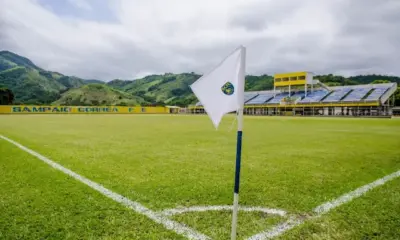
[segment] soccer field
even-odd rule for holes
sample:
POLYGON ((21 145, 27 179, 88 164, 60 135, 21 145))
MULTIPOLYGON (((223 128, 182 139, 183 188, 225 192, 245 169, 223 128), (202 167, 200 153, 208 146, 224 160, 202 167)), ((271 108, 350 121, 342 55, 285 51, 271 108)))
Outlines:
MULTIPOLYGON (((183 239, 192 238, 230 239, 230 231, 236 147, 236 132, 232 115, 225 116, 217 132, 207 116, 156 115, 6 115, 0 116, 0 135, 16 142, 111 191, 145 207, 132 209, 49 165, 4 138, 0 140, 0 239, 183 239)), ((283 239, 400 239, 400 131, 400 119, 371 119, 264 117, 247 116, 244 121, 242 165, 239 205, 244 208, 239 213, 238 239, 264 239, 270 236, 283 239), (333 201, 346 194, 350 194, 338 202, 333 201), (366 185, 360 192, 351 192, 366 185), (389 174, 391 179, 381 179, 389 174), (369 185, 379 179, 384 181, 369 185)))

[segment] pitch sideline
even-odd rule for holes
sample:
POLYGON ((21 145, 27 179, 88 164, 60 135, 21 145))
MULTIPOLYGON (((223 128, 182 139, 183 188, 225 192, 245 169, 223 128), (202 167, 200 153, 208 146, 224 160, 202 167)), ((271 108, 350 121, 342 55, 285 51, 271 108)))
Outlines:
POLYGON ((171 230, 178 234, 185 236, 189 239, 198 240, 205 240, 210 238, 182 224, 169 219, 161 214, 155 212, 149 209, 137 202, 131 200, 104 187, 103 186, 88 179, 70 170, 42 155, 0 134, 0 138, 16 146, 22 150, 32 155, 54 168, 68 175, 102 194, 103 195, 129 208, 138 213, 146 216, 151 219, 157 223, 162 224, 166 229, 171 230))

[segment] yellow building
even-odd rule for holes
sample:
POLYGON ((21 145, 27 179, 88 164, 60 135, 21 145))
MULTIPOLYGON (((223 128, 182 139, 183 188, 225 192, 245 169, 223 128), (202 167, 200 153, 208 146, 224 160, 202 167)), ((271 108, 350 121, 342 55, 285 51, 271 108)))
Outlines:
POLYGON ((307 95, 307 91, 309 85, 310 86, 313 91, 313 85, 316 83, 312 80, 314 75, 312 72, 308 72, 304 71, 305 72, 298 72, 282 73, 278 73, 274 75, 274 90, 275 92, 277 88, 283 88, 283 89, 288 91, 290 96, 291 92, 292 86, 304 86, 305 91, 307 95))

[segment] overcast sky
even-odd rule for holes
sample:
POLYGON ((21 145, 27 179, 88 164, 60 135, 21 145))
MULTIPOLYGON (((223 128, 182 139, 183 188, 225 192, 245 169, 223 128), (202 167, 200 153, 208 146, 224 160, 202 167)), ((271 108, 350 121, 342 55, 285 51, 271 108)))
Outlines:
POLYGON ((247 74, 273 74, 277 72, 304 71, 312 71, 318 74, 330 73, 347 75, 375 73, 400 76, 400 0, 0 0, 0 50, 9 50, 29 58, 42 68, 84 78, 94 78, 108 81, 115 78, 131 79, 151 74, 170 72, 178 73, 187 72, 205 73, 239 45, 247 46, 247 74))

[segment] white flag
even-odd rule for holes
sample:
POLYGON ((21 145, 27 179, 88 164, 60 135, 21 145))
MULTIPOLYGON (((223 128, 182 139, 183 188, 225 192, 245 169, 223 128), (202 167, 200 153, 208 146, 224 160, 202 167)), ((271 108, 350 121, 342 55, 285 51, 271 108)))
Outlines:
POLYGON ((245 48, 241 46, 237 49, 224 60, 213 70, 200 78, 190 86, 192 90, 197 97, 212 121, 215 127, 217 128, 223 116, 227 113, 238 110, 239 108, 243 108, 244 100, 245 55, 245 48))

